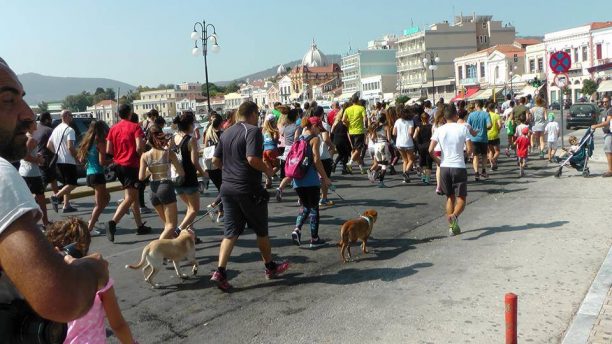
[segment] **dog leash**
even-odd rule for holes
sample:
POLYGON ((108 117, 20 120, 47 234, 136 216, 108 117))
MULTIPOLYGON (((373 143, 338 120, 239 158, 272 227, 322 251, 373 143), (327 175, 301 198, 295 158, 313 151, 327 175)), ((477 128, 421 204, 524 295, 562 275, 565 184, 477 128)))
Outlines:
POLYGON ((197 218, 186 226, 184 227, 188 228, 191 227, 196 223, 200 221, 211 213, 214 209, 208 209, 204 214, 197 218))
POLYGON ((333 185, 330 185, 329 190, 330 190, 344 202, 348 204, 346 205, 355 212, 358 216, 362 216, 363 215, 352 206, 350 205, 348 201, 337 192, 335 185, 331 184, 333 185))

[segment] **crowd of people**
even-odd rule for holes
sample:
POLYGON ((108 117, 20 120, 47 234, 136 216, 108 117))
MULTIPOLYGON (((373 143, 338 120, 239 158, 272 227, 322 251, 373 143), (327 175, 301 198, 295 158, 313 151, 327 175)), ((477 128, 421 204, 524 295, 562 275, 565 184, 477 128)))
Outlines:
MULTIPOLYGON (((509 142, 504 155, 515 158, 519 177, 523 177, 531 157, 553 160, 558 146, 559 128, 552 114, 547 114, 543 98, 506 99, 499 107, 495 102, 447 103, 441 98, 435 105, 427 100, 393 105, 378 102, 371 107, 357 95, 344 104, 334 102, 328 114, 315 102, 288 105, 275 103, 273 108, 263 112, 254 102, 246 101, 225 117, 211 112, 208 125, 201 133, 193 112, 185 110, 174 118, 172 136, 164 131, 166 123, 155 110, 149 111, 142 123, 127 104, 118 107, 119 122, 109 128, 103 121, 93 121, 79 144, 71 127, 72 115, 67 109, 61 113, 61 124, 52 129, 50 113, 42 113, 37 124, 33 113, 23 100, 24 90, 15 73, 0 58, 0 180, 2 184, 0 214, 0 304, 24 298, 31 310, 48 321, 68 323, 68 337, 76 343, 88 338, 105 338, 103 318, 107 317, 121 343, 135 342, 117 304, 106 262, 98 253, 89 254, 90 236, 101 234, 96 225, 102 212, 109 207, 110 196, 104 175, 105 167, 112 166, 123 188, 123 198, 105 227, 106 238, 114 243, 118 224, 131 209, 138 236, 151 233, 152 229, 142 220, 141 211, 145 210, 144 189, 149 188, 149 201, 163 224, 160 239, 175 239, 181 231, 193 231, 197 216, 205 212, 224 226, 217 267, 210 278, 224 292, 232 288, 227 276, 227 263, 237 240, 247 227, 255 232, 266 278, 274 278, 289 269, 289 261, 273 261, 268 229, 268 205, 271 189, 277 202, 282 202, 290 184, 299 198, 295 225, 290 231, 293 244, 314 249, 327 245, 319 233, 320 207, 334 207, 332 178, 355 173, 363 175, 380 188, 386 188, 386 176, 401 173, 401 184, 435 184, 435 193, 446 196, 446 215, 450 235, 460 234, 459 218, 467 205, 468 183, 468 165, 471 160, 475 182, 488 179, 498 168, 501 152, 500 138, 505 131, 509 142), (94 205, 88 223, 72 217, 52 223, 47 213, 45 190, 50 183, 52 194, 49 200, 53 211, 68 214, 76 211, 69 198, 77 183, 77 164, 86 165, 86 182, 94 191, 94 205), (202 209, 200 191, 210 180, 219 192, 214 201, 202 209), (73 243, 82 257, 77 259, 73 253, 62 256, 58 252, 69 248, 73 243), (307 244, 302 241, 302 228, 308 220, 311 236, 307 244), (179 199, 187 209, 181 220, 176 206, 179 199)), ((612 115, 606 99, 608 112, 605 122, 594 126, 609 129, 612 115)), ((606 145, 610 145, 611 135, 608 130, 606 145)), ((611 148, 605 150, 610 163, 611 148)))

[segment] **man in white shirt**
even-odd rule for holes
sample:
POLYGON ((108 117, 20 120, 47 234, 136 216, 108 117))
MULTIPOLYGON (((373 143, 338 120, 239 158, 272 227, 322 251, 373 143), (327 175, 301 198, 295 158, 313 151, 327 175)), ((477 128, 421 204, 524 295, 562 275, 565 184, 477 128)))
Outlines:
POLYGON ((446 120, 446 124, 438 128, 432 136, 429 151, 434 161, 440 165, 440 187, 442 191, 447 197, 446 210, 447 218, 449 222, 449 232, 451 236, 462 233, 458 224, 458 218, 465 208, 467 193, 467 171, 464 158, 464 144, 468 155, 472 153, 472 144, 469 131, 465 125, 456 123, 458 119, 457 111, 454 104, 445 104, 441 107, 446 120), (441 151, 441 157, 437 157, 433 152, 438 144, 441 151))
MULTIPOLYGON (((108 280, 108 265, 98 253, 79 259, 75 259, 69 256, 64 257, 53 248, 37 226, 41 213, 24 181, 10 162, 21 159, 26 153, 26 128, 36 118, 23 99, 24 90, 16 75, 0 57, 0 186, 0 266, 0 303, 6 304, 17 299, 25 299, 34 311, 43 318, 60 322, 67 322, 81 317, 86 314, 93 304, 97 290, 105 286, 108 280)), ((8 320, 2 317, 1 322, 8 320)))
POLYGON ((57 167, 62 178, 63 186, 59 192, 51 196, 50 199, 55 212, 58 212, 59 206, 59 200, 62 196, 64 202, 63 209, 63 213, 68 213, 77 211, 78 210, 70 205, 70 193, 77 187, 77 175, 76 158, 77 152, 75 144, 76 142, 76 134, 73 128, 69 127, 73 117, 69 110, 62 110, 61 117, 62 122, 54 129, 48 142, 47 147, 50 151, 58 154, 57 163, 57 167))

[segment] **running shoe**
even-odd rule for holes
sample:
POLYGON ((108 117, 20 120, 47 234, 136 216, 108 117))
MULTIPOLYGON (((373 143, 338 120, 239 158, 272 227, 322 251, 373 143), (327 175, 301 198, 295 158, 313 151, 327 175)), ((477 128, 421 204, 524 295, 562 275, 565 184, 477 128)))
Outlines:
POLYGON ((374 171, 370 170, 367 171, 369 181, 372 183, 375 183, 375 178, 374 171))
POLYGON ((136 235, 142 235, 149 234, 152 232, 152 228, 148 226, 144 225, 147 223, 145 222, 140 226, 138 227, 136 235))
POLYGON ((314 238, 310 240, 310 244, 309 248, 314 249, 312 248, 317 248, 322 247, 327 245, 327 243, 322 239, 318 237, 315 240, 314 238))
POLYGON ((408 184, 406 183, 410 183, 410 178, 408 173, 405 172, 401 175, 403 176, 403 181, 401 182, 408 184))
POLYGON ((477 171, 474 176, 476 182, 480 181, 480 175, 477 171))
POLYGON ((58 213, 59 211, 59 198, 56 196, 51 196, 50 199, 52 206, 55 212, 58 213))
POLYGON ((141 206, 143 207, 140 207, 140 210, 141 214, 148 214, 152 213, 152 210, 149 208, 145 206, 141 206))
POLYGON ((321 199, 319 203, 319 206, 329 207, 330 206, 334 206, 335 204, 334 202, 328 199, 321 199))
POLYGON ((106 223, 106 229, 105 227, 106 232, 106 236, 107 238, 110 242, 114 242, 114 236, 116 232, 116 224, 115 222, 111 220, 106 223))
POLYGON ((282 190, 279 188, 276 189, 275 197, 277 201, 278 202, 282 202, 282 190))
POLYGON ((226 276, 225 276, 220 272, 217 270, 213 272, 213 273, 210 280, 216 283, 218 288, 223 291, 225 292, 229 291, 232 287, 229 283, 226 276))
POLYGON ((505 155, 508 157, 510 157, 510 152, 508 148, 506 148, 505 151, 505 155))
POLYGON ((64 214, 69 213, 77 212, 79 210, 75 208, 70 205, 67 206, 69 207, 64 207, 62 210, 62 211, 64 214))
POLYGON ((450 223, 449 226, 449 231, 451 236, 453 236, 461 234, 461 231, 459 226, 457 217, 453 215, 452 214, 449 218, 450 223))
POLYGON ((384 183, 383 181, 380 181, 377 187, 380 188, 385 188, 387 187, 384 183))
POLYGON ((430 185, 430 176, 424 176, 424 179, 423 180, 424 184, 429 185, 430 185))
POLYGON ((301 232, 298 228, 294 229, 291 235, 292 237, 292 242, 297 246, 301 246, 301 232))
POLYGON ((612 172, 606 172, 602 174, 602 177, 605 178, 612 177, 612 172))
POLYGON ((337 164, 338 163, 333 163, 332 168, 332 173, 335 173, 336 172, 337 164))
POLYGON ((436 189, 436 193, 439 195, 444 195, 444 193, 438 186, 436 189))
POLYGON ((486 171, 487 170, 483 170, 481 174, 481 177, 484 179, 488 179, 488 175, 486 171))
POLYGON ((217 216, 216 221, 218 223, 224 222, 224 216, 223 212, 217 212, 217 216))
POLYGON ((367 171, 364 167, 360 167, 360 172, 363 176, 364 175, 368 172, 367 171))
POLYGON ((350 164, 346 165, 346 171, 349 173, 347 174, 352 174, 353 170, 352 172, 352 166, 353 165, 350 164))
POLYGON ((90 232, 90 236, 99 236, 101 234, 100 231, 96 230, 97 229, 92 229, 90 232))
POLYGON ((422 177, 422 168, 419 166, 417 166, 413 169, 415 170, 418 177, 422 177))
POLYGON ((277 277, 286 271, 289 267, 289 262, 285 261, 279 263, 275 262, 275 267, 272 269, 265 268, 265 275, 267 279, 272 279, 277 277))

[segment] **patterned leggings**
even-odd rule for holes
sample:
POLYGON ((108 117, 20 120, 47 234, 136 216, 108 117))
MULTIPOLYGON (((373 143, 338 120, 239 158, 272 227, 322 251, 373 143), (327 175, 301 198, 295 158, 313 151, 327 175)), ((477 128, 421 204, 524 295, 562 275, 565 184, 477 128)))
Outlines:
POLYGON ((301 229, 307 218, 310 218, 310 229, 312 238, 318 238, 319 220, 319 211, 320 189, 319 185, 312 187, 297 187, 295 190, 298 195, 302 205, 296 219, 296 228, 301 229))

